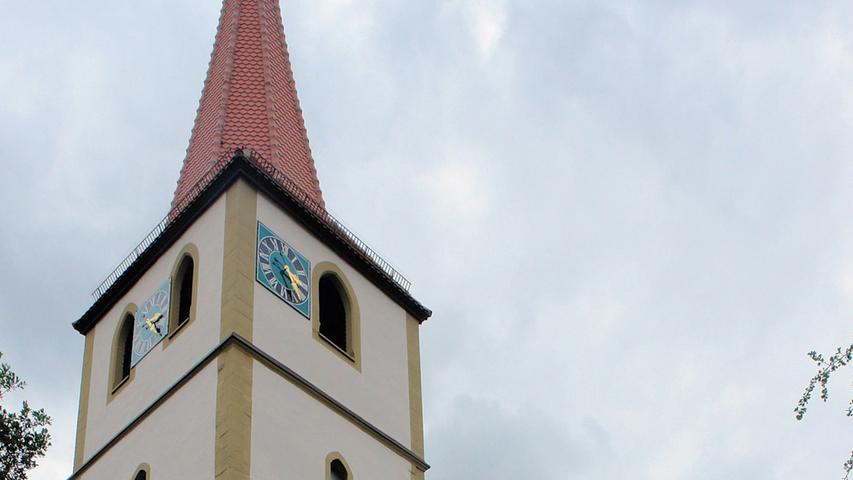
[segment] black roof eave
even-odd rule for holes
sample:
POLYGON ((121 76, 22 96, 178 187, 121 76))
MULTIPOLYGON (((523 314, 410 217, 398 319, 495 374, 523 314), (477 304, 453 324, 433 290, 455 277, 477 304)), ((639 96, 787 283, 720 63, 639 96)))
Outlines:
POLYGON ((411 315, 421 323, 429 318, 432 312, 413 297, 373 262, 333 230, 330 225, 313 212, 280 185, 247 159, 236 155, 179 215, 172 220, 164 230, 115 281, 72 326, 82 334, 86 335, 109 310, 209 207, 238 179, 243 178, 293 217, 311 233, 344 259, 411 315))

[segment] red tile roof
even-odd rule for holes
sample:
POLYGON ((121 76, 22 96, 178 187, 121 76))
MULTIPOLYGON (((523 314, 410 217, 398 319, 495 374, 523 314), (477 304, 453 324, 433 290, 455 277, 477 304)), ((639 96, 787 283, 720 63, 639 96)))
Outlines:
POLYGON ((225 154, 242 147, 258 152, 322 206, 323 200, 297 95, 286 45, 278 0, 224 0, 221 16, 206 81, 187 153, 172 203, 173 207, 192 190, 192 186, 225 154))

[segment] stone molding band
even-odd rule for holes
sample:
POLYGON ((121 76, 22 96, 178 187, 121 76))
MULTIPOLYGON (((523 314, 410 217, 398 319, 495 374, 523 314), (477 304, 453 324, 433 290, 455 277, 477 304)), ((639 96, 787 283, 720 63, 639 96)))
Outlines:
POLYGON ((77 479, 114 446, 164 403, 184 385, 227 349, 233 346, 241 349, 255 359, 299 387, 308 394, 320 400, 327 406, 409 462, 420 471, 424 472, 430 468, 423 458, 366 420, 284 364, 236 333, 231 333, 203 358, 103 446, 89 458, 70 476, 69 480, 77 479))

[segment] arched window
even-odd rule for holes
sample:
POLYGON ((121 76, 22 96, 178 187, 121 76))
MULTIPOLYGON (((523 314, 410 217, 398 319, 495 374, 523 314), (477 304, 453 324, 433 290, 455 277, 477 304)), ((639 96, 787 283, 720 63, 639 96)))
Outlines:
POLYGON ((151 476, 151 472, 150 465, 146 463, 144 463, 138 467, 131 480, 150 480, 151 476))
POLYGON ((345 292, 336 276, 332 273, 324 273, 319 280, 319 331, 322 336, 343 351, 351 355, 351 344, 349 340, 350 334, 350 329, 347 312, 347 301, 345 292))
POLYGON ((131 354, 132 350, 134 318, 138 307, 132 303, 127 305, 120 316, 116 326, 110 353, 107 387, 107 403, 109 403, 116 394, 133 380, 134 371, 131 367, 131 354))
POLYGON ((175 313, 173 320, 174 326, 176 328, 189 321, 193 300, 194 263, 193 258, 189 255, 185 255, 181 260, 174 281, 173 291, 176 295, 172 300, 173 304, 177 307, 175 313))
POLYGON ((353 288, 341 268, 331 262, 319 262, 313 267, 311 279, 311 295, 313 300, 311 306, 312 337, 326 348, 361 373, 360 322, 360 311, 357 297, 353 288))
POLYGON ((199 255, 198 248, 190 242, 178 253, 171 275, 172 281, 170 299, 169 322, 169 335, 165 338, 163 343, 164 349, 169 347, 176 335, 195 319, 198 301, 197 296, 198 283, 199 255))
POLYGON ((128 312, 123 318, 119 326, 119 331, 117 337, 117 344, 114 352, 116 356, 114 360, 115 370, 112 386, 114 388, 130 376, 131 368, 131 354, 133 338, 133 331, 134 315, 128 312))
POLYGON ((331 480, 349 480, 348 472, 341 460, 335 458, 330 464, 330 474, 331 480))

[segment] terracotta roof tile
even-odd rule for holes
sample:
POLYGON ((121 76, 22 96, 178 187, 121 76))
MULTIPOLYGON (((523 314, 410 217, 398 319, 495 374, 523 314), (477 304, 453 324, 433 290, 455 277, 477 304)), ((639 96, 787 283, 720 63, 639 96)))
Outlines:
POLYGON ((224 0, 211 60, 189 145, 172 204, 176 205, 224 153, 244 148, 256 151, 292 180, 322 206, 323 200, 296 91, 284 34, 278 0, 224 0))

